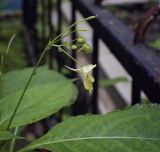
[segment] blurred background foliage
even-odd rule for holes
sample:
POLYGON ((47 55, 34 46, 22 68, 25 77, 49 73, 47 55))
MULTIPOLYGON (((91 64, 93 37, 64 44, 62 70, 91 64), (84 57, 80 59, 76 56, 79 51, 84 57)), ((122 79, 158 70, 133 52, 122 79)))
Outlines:
POLYGON ((8 20, 4 19, 2 20, 0 26, 0 56, 5 56, 7 62, 6 63, 6 67, 2 70, 5 72, 15 69, 18 69, 24 67, 26 65, 26 61, 25 56, 23 49, 24 49, 23 46, 22 31, 20 19, 16 17, 17 18, 7 19, 8 20), (16 36, 13 42, 9 51, 9 53, 6 57, 6 50, 9 40, 13 34, 16 34, 16 36))
POLYGON ((17 13, 17 11, 20 11, 21 7, 21 0, 0 0, 0 17, 1 21, 0 26, 0 56, 5 56, 6 63, 5 68, 1 69, 4 73, 15 69, 19 69, 24 67, 28 64, 27 63, 24 52, 24 46, 22 30, 21 13, 17 13), (15 33, 16 36, 11 45, 11 47, 9 51, 9 54, 6 54, 6 51, 8 43, 10 39, 15 33), (8 12, 10 12, 10 15, 8 15, 8 12))

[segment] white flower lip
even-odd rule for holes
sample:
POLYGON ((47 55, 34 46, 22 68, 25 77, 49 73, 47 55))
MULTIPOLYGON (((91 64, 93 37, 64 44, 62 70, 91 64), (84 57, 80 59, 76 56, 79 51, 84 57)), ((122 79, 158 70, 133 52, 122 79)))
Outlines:
POLYGON ((92 72, 92 70, 97 66, 95 65, 90 64, 85 66, 84 66, 80 69, 82 70, 84 74, 86 74, 90 72, 92 72))

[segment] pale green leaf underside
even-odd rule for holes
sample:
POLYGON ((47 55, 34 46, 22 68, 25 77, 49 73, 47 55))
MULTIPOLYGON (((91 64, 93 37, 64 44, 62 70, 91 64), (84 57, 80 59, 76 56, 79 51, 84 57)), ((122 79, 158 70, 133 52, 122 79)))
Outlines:
POLYGON ((46 134, 45 136, 34 142, 22 151, 29 151, 35 149, 46 149, 50 151, 59 152, 158 152, 160 149, 160 106, 154 106, 152 105, 148 106, 144 105, 142 106, 137 106, 127 109, 123 111, 114 112, 107 115, 87 116, 81 116, 69 119, 69 120, 62 123, 58 125, 46 134))
MULTIPOLYGON (((76 97, 77 93, 77 91, 75 87, 72 83, 72 82, 68 80, 59 74, 46 69, 47 68, 39 68, 38 72, 31 83, 16 114, 11 125, 12 129, 14 127, 25 125, 42 119, 52 114, 53 114, 62 108, 71 104, 72 104, 76 97)), ((7 75, 3 84, 3 89, 1 94, 0 105, 4 105, 0 107, 0 130, 2 130, 6 128, 12 115, 19 98, 26 83, 26 79, 30 74, 33 69, 26 69, 26 70, 15 72, 13 72, 7 75), (17 84, 15 80, 15 79, 17 75, 17 84), (11 88, 8 87, 10 86, 11 88)))
POLYGON ((0 141, 3 140, 7 140, 13 138, 13 134, 12 134, 8 131, 0 131, 0 141))

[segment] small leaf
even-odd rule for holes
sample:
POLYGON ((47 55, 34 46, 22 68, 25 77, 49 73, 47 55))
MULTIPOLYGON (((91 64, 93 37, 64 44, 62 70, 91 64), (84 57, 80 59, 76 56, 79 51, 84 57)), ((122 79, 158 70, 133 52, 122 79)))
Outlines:
POLYGON ((123 77, 116 77, 118 78, 110 79, 101 79, 100 82, 100 86, 103 87, 107 87, 115 85, 121 82, 127 82, 128 81, 127 78, 123 77))
POLYGON ((160 105, 137 105, 133 107, 126 109, 122 111, 115 112, 105 115, 81 116, 76 117, 68 120, 58 125, 41 138, 29 145, 19 152, 24 152, 29 151, 35 149, 45 149, 50 151, 59 152, 158 152, 160 149, 160 105))
POLYGON ((149 46, 153 47, 153 48, 157 49, 158 52, 160 49, 160 39, 157 39, 157 40, 153 42, 149 42, 149 46))
POLYGON ((77 46, 76 45, 72 45, 71 48, 73 50, 77 49, 77 46))

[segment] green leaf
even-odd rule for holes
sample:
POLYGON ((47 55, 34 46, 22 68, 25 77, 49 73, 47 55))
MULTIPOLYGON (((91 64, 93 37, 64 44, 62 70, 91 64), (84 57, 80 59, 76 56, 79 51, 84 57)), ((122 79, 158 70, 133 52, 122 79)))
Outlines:
POLYGON ((7 140, 13 138, 14 135, 12 134, 8 131, 0 131, 0 141, 3 140, 7 140))
MULTIPOLYGON (((46 68, 42 67, 44 68, 39 68, 37 72, 30 85, 16 114, 11 125, 11 128, 24 125, 29 124, 42 119, 58 111, 62 108, 66 106, 70 105, 75 101, 77 94, 77 90, 76 88, 70 80, 68 80, 64 77, 56 72, 51 71, 46 68)), ((0 98, 1 96, 0 103, 0 116, 1 116, 0 123, 0 130, 6 129, 7 126, 10 120, 14 110, 25 86, 31 73, 33 69, 29 68, 21 71, 12 72, 6 75, 1 86, 0 93, 0 98)))
POLYGON ((123 82, 127 82, 128 81, 127 78, 123 77, 116 77, 118 78, 110 79, 101 79, 100 82, 100 86, 103 87, 107 87, 112 86, 118 83, 123 82))
MULTIPOLYGON (((27 68, 23 70, 21 70, 13 71, 6 74, 5 73, 3 80, 1 85, 0 83, 0 98, 6 97, 6 96, 22 90, 23 90, 26 85, 27 82, 33 70, 33 68, 27 68)), ((53 81, 57 82, 58 81, 63 81, 63 80, 68 82, 68 80, 62 75, 57 72, 49 70, 48 69, 45 65, 44 67, 39 67, 29 86, 29 88, 31 88, 40 85, 53 83, 53 81)))
POLYGON ((21 152, 29 151, 35 149, 46 149, 50 151, 59 152, 158 152, 160 148, 160 106, 152 105, 137 105, 137 106, 121 111, 115 112, 105 115, 81 116, 69 119, 69 120, 58 125, 41 138, 29 145, 27 147, 20 151, 21 152))
POLYGON ((148 43, 149 45, 150 46, 158 50, 160 50, 160 39, 155 40, 154 42, 150 42, 148 43))

